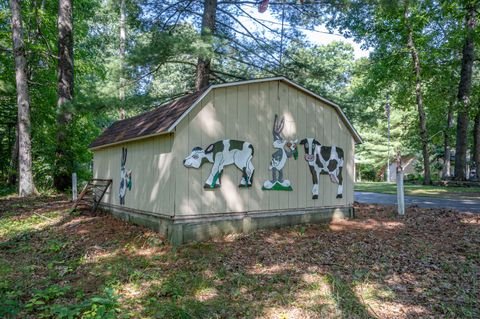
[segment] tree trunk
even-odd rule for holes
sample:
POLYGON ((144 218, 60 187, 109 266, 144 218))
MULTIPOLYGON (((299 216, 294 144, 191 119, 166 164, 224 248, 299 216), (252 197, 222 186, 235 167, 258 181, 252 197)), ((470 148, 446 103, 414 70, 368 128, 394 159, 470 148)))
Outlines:
POLYGON ((455 180, 467 180, 466 172, 468 139, 468 116, 470 100, 470 94, 472 83, 472 73, 474 58, 474 40, 473 33, 476 21, 475 18, 476 9, 473 4, 467 7, 466 22, 466 36, 463 51, 460 82, 459 85, 457 98, 459 103, 459 110, 457 120, 456 142, 455 165, 455 180))
POLYGON ((119 39, 120 67, 120 86, 119 91, 120 109, 119 113, 120 119, 124 119, 125 117, 124 103, 125 97, 125 88, 124 67, 125 55, 126 41, 125 8, 125 0, 120 0, 120 4, 119 39))
MULTIPOLYGON (((202 19, 201 34, 202 38, 214 33, 215 29, 216 18, 217 0, 205 0, 204 5, 204 10, 202 19)), ((210 67, 211 62, 210 58, 199 57, 198 59, 196 73, 196 82, 195 86, 197 91, 204 87, 209 85, 210 67)))
POLYGON ((478 111, 475 117, 473 133, 473 159, 476 173, 475 176, 476 179, 480 178, 480 125, 480 111, 478 111))
POLYGON ((30 106, 26 69, 27 65, 24 44, 21 11, 19 0, 10 0, 12 15, 12 21, 11 19, 13 45, 15 61, 16 82, 18 113, 18 121, 19 177, 19 196, 23 197, 35 194, 35 190, 32 173, 31 137, 30 106))
POLYGON ((69 125, 73 118, 73 113, 69 107, 65 107, 65 103, 71 101, 73 97, 74 71, 73 56, 73 31, 72 8, 72 0, 59 0, 58 19, 57 23, 58 29, 58 56, 57 79, 58 80, 57 91, 58 98, 57 102, 58 114, 57 118, 56 155, 56 162, 54 176, 54 187, 62 192, 71 185, 71 175, 73 167, 73 157, 70 150, 69 139, 69 125))
POLYGON ((13 187, 16 185, 18 172, 18 167, 19 145, 18 122, 15 128, 15 141, 13 146, 12 149, 11 157, 9 174, 8 179, 8 185, 13 187))
POLYGON ((448 110, 447 119, 447 124, 446 128, 444 132, 444 163, 442 173, 442 177, 443 179, 447 179, 451 176, 450 167, 451 150, 450 148, 450 133, 451 129, 453 126, 453 113, 451 105, 450 105, 448 110))
MULTIPOLYGON (((417 107, 419 116, 419 129, 421 142, 422 146, 422 150, 424 170, 424 180, 423 184, 427 185, 431 183, 430 174, 430 166, 428 146, 428 134, 426 126, 426 117, 423 102, 422 86, 421 75, 421 68, 418 53, 414 44, 413 35, 413 31, 412 27, 408 24, 408 33, 407 46, 410 52, 412 57, 414 70, 415 74, 416 83, 415 88, 417 107)), ((405 10, 405 20, 408 21, 409 17, 408 6, 407 2, 405 10)))

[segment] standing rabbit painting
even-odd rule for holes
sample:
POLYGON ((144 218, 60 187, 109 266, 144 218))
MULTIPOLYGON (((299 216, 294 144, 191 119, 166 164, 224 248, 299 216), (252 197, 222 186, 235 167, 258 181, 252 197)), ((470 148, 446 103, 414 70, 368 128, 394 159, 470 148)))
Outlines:
POLYGON ((285 190, 289 191, 293 190, 290 182, 288 179, 284 179, 284 173, 283 169, 287 162, 288 158, 292 157, 296 160, 298 156, 297 144, 298 140, 292 141, 286 141, 282 134, 285 123, 284 117, 278 118, 278 115, 275 115, 272 133, 273 133, 273 146, 276 150, 272 155, 271 163, 268 169, 272 171, 272 179, 264 182, 262 189, 265 190, 285 190))
POLYGON ((122 148, 121 168, 120 169, 120 182, 119 193, 120 205, 125 205, 125 198, 127 190, 127 187, 129 191, 130 191, 132 187, 132 171, 126 169, 127 153, 127 148, 122 148))

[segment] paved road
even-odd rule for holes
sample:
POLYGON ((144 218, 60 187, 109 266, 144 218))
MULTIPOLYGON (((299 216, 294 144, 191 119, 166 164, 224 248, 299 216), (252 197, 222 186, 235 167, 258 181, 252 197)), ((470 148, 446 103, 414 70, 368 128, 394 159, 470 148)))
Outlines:
MULTIPOLYGON (((473 212, 480 213, 480 199, 476 200, 472 199, 453 199, 434 197, 412 196, 405 196, 405 204, 408 208, 409 205, 418 205, 419 207, 430 208, 450 208, 465 212, 473 212)), ((355 201, 362 203, 396 205, 396 195, 365 192, 355 192, 355 201)))

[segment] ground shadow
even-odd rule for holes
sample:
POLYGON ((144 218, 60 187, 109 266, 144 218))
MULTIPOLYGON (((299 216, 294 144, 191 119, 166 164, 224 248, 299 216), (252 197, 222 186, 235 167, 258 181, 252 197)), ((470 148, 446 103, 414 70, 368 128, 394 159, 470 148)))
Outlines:
MULTIPOLYGON (((64 213, 42 228, 25 231, 21 237, 0 238, 4 242, 15 243, 0 247, 0 292, 4 307, 8 306, 5 300, 12 302, 11 317, 33 318, 48 314, 56 306, 72 307, 90 301, 93 297, 106 299, 104 287, 114 288, 118 301, 114 305, 125 317, 182 318, 367 318, 436 316, 459 317, 475 317, 479 314, 478 287, 475 275, 479 273, 480 230, 478 218, 442 210, 434 213, 416 208, 408 209, 406 219, 396 219, 389 208, 365 205, 357 208, 357 220, 320 225, 301 226, 271 230, 261 230, 249 235, 228 236, 219 240, 187 245, 175 248, 165 243, 157 234, 106 215, 74 216, 64 213), (41 292, 52 291, 51 287, 61 290, 38 306, 27 307, 30 301, 41 292)), ((9 212, 5 218, 28 219, 29 209, 21 213, 9 212)), ((49 202, 35 205, 53 205, 49 202)))

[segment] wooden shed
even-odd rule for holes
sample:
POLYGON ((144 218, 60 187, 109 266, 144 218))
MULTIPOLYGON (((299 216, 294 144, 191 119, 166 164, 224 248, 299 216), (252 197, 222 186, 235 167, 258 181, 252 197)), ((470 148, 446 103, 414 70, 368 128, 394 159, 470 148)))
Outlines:
POLYGON ((113 183, 102 200, 101 207, 126 220, 147 226, 162 233, 174 244, 205 239, 228 233, 251 231, 258 228, 328 221, 335 217, 352 217, 354 192, 354 152, 356 143, 361 143, 361 138, 338 105, 329 101, 283 77, 268 78, 213 85, 137 116, 115 122, 90 144, 90 148, 94 154, 94 178, 112 179, 113 183))

